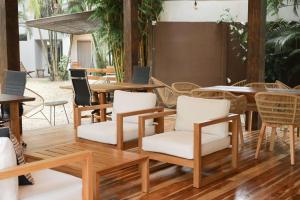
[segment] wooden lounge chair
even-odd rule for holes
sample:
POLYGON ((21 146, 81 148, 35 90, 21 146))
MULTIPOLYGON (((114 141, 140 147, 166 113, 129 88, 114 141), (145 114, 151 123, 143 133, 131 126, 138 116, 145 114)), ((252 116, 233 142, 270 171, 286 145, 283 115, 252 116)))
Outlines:
POLYGON ((139 149, 141 153, 149 156, 149 159, 160 161, 193 168, 193 186, 199 188, 201 184, 201 178, 202 166, 206 159, 215 159, 220 160, 220 154, 224 157, 226 153, 232 152, 232 166, 235 170, 238 166, 238 131, 239 115, 235 114, 229 115, 230 102, 227 100, 205 99, 183 96, 179 96, 177 104, 177 111, 169 111, 158 113, 139 116, 139 149), (161 133, 150 136, 145 136, 145 121, 151 119, 155 118, 162 122, 164 117, 173 114, 177 114, 176 121, 175 131, 164 132, 162 125, 160 129, 161 133), (229 137, 228 125, 228 121, 232 121, 232 135, 229 137))
MULTIPOLYGON (((217 90, 205 90, 197 89, 192 91, 192 96, 194 97, 212 99, 226 99, 230 101, 230 113, 238 114, 240 115, 245 114, 247 106, 247 100, 246 96, 243 95, 237 96, 229 92, 217 90)), ((240 141, 241 146, 243 146, 244 142, 243 131, 241 121, 239 121, 239 125, 240 141)))
MULTIPOLYGON (((92 200, 94 193, 94 182, 92 168, 92 152, 88 151, 84 151, 75 153, 51 159, 29 163, 19 166, 14 166, 14 163, 7 163, 8 168, 6 167, 0 170, 0 181, 9 181, 4 187, 6 193, 5 197, 9 196, 9 200, 19 199, 34 200, 40 199, 47 200, 52 200, 54 199, 59 200, 72 199, 92 200), (76 177, 52 170, 47 169, 52 168, 78 162, 82 163, 82 181, 76 177), (35 180, 35 185, 17 186, 17 176, 23 175, 31 172, 35 180)), ((9 138, 1 139, 1 144, 6 146, 6 152, 0 152, 3 153, 15 153, 9 138)))
MULTIPOLYGON (((155 107, 156 103, 156 95, 152 93, 133 92, 115 91, 114 94, 114 101, 113 105, 109 104, 100 105, 92 107, 93 109, 97 108, 101 110, 102 109, 112 108, 112 121, 103 121, 98 123, 86 124, 81 124, 81 113, 90 109, 90 107, 75 107, 76 118, 75 122, 76 132, 76 137, 77 141, 99 144, 123 150, 137 146, 138 132, 138 119, 137 115, 148 113, 158 112, 162 112, 163 108, 155 107)), ((146 134, 153 134, 157 128, 157 126, 153 124, 153 120, 151 120, 146 123, 146 134)))

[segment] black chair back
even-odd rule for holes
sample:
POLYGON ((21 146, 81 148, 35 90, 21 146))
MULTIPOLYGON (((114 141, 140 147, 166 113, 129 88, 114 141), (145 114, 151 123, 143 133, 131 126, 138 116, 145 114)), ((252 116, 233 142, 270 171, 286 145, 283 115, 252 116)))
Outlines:
POLYGON ((24 94, 25 89, 26 85, 26 72, 14 71, 7 70, 5 74, 4 84, 3 91, 1 91, 5 94, 21 96, 25 95, 24 94))
POLYGON ((133 71, 132 82, 138 84, 147 84, 149 83, 151 67, 147 66, 143 67, 139 66, 133 66, 133 71))
POLYGON ((86 70, 82 69, 70 69, 71 78, 74 94, 74 100, 76 105, 84 106, 88 106, 92 105, 92 95, 88 81, 87 76, 86 70))
MULTIPOLYGON (((6 71, 4 76, 5 76, 4 82, 2 90, 2 93, 12 95, 23 96, 24 94, 25 89, 26 85, 26 72, 14 71, 9 70, 7 71, 6 71)), ((1 107, 1 120, 7 121, 10 117, 9 118, 10 114, 9 105, 7 104, 2 104, 1 107)), ((22 116, 23 114, 23 106, 21 102, 19 105, 19 116, 22 116)))

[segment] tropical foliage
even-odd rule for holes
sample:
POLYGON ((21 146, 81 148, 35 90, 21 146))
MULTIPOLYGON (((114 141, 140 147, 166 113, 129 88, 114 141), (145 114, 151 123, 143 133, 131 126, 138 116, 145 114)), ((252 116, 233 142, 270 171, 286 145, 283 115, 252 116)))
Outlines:
POLYGON ((288 22, 283 20, 279 20, 274 22, 269 22, 266 27, 267 32, 266 51, 266 80, 271 82, 277 79, 283 81, 292 85, 299 85, 300 65, 300 22, 288 22))
POLYGON ((280 8, 284 7, 293 6, 293 8, 294 12, 297 16, 298 14, 297 10, 300 4, 300 0, 267 0, 267 9, 270 14, 274 15, 278 13, 280 8))
MULTIPOLYGON (((117 76, 117 80, 121 83, 124 79, 124 74, 123 61, 124 55, 123 34, 123 0, 86 0, 90 5, 95 8, 95 17, 100 20, 101 26, 99 31, 99 35, 102 39, 106 41, 108 45, 109 52, 112 58, 112 64, 115 68, 117 76)), ((162 0, 141 0, 139 4, 138 17, 139 15, 138 24, 141 37, 140 39, 139 64, 143 66, 147 64, 146 62, 147 52, 148 39, 148 35, 152 22, 158 20, 159 15, 162 9, 162 0)))

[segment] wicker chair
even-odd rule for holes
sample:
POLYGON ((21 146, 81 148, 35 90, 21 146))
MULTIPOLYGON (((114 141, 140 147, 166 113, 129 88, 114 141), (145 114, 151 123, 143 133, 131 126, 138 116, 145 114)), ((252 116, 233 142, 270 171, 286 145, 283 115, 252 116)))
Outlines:
MULTIPOLYGON (((248 103, 247 105, 248 117, 248 132, 251 133, 252 131, 253 112, 257 112, 257 108, 256 103, 248 103)), ((254 83, 249 83, 245 85, 245 87, 262 88, 280 88, 278 84, 276 83, 272 83, 256 82, 252 82, 254 83)))
POLYGON ((153 77, 150 78, 150 83, 160 85, 166 86, 162 88, 156 88, 154 91, 156 94, 158 98, 159 103, 168 108, 172 108, 176 107, 177 99, 177 97, 180 95, 174 91, 171 87, 164 83, 153 77))
MULTIPOLYGON (((243 95, 237 96, 229 92, 217 90, 208 90, 196 89, 191 92, 192 96, 195 97, 213 99, 225 99, 230 100, 231 104, 230 105, 230 113, 238 114, 240 115, 245 113, 247 106, 247 100, 246 96, 243 95)), ((241 147, 242 147, 244 143, 243 132, 241 121, 239 121, 239 131, 241 147)))
POLYGON ((275 84, 277 84, 280 89, 293 89, 291 87, 282 82, 278 80, 277 81, 276 79, 275 84))
POLYGON ((242 80, 237 82, 233 84, 231 85, 233 86, 245 86, 247 84, 247 80, 242 80))
POLYGON ((280 88, 280 86, 276 83, 272 83, 256 82, 251 82, 253 83, 249 83, 244 86, 246 87, 261 88, 280 88))
POLYGON ((294 130, 299 127, 300 123, 300 97, 294 95, 290 95, 266 92, 256 93, 255 98, 258 109, 259 114, 262 120, 262 126, 260 132, 256 151, 255 158, 258 159, 261 146, 265 133, 266 127, 272 127, 271 144, 270 146, 273 146, 276 133, 276 127, 288 126, 290 137, 290 147, 291 165, 295 165, 295 139, 294 130))
POLYGON ((300 89, 300 85, 298 85, 293 88, 294 89, 300 89))
POLYGON ((191 92, 192 90, 200 88, 200 86, 196 84, 188 82, 176 82, 171 85, 171 86, 173 90, 177 93, 181 95, 184 95, 191 96, 191 92))

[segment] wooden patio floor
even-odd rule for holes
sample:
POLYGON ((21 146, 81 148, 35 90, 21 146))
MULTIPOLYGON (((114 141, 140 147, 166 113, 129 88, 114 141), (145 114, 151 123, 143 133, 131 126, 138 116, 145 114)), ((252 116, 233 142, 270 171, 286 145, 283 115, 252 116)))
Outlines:
MULTIPOLYGON (((268 144, 264 143, 260 158, 257 162, 254 158, 255 149, 257 141, 257 131, 250 134, 245 133, 245 144, 244 148, 240 153, 240 164, 239 171, 234 174, 228 173, 229 167, 229 159, 224 159, 220 158, 220 162, 214 163, 205 170, 204 176, 209 175, 204 180, 204 186, 200 189, 196 189, 192 187, 192 174, 189 169, 158 163, 152 163, 151 168, 151 192, 143 195, 140 191, 140 178, 136 168, 131 168, 117 172, 105 177, 101 180, 100 192, 103 199, 147 199, 151 200, 164 199, 180 200, 193 199, 272 199, 300 199, 300 157, 299 146, 297 146, 296 159, 296 166, 290 166, 289 151, 289 147, 288 143, 279 138, 276 143, 274 152, 267 151, 268 144), (220 178, 212 182, 211 177, 220 178), (221 165, 214 165, 224 163, 221 165)), ((74 134, 72 126, 61 126, 56 128, 40 129, 24 133, 24 139, 28 145, 28 149, 38 149, 55 145, 74 142, 74 134)))

